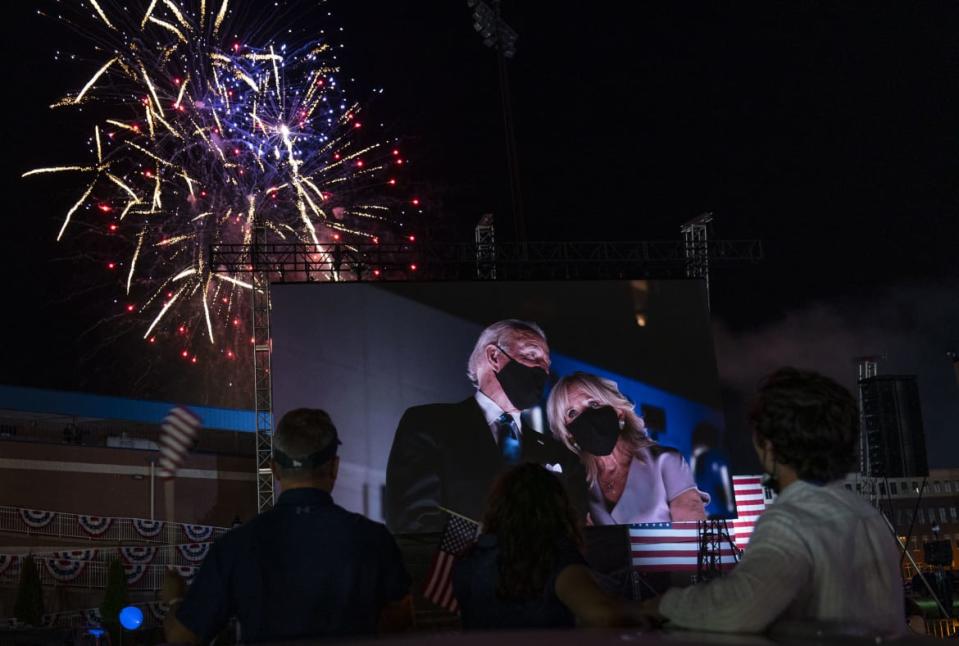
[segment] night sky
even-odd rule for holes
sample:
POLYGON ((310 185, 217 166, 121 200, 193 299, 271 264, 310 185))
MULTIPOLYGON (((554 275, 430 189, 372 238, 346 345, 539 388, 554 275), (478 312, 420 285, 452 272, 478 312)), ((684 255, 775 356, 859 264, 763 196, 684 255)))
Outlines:
MULTIPOLYGON (((713 307, 720 367, 732 400, 749 390, 764 370, 784 361, 822 370, 853 386, 857 353, 887 353, 886 370, 919 374, 933 466, 956 466, 959 390, 944 352, 959 347, 959 39, 959 6, 933 2, 879 4, 817 2, 707 3, 504 2, 504 15, 520 35, 517 56, 509 65, 525 211, 531 240, 675 240, 680 224, 706 210, 716 213, 715 237, 762 239, 766 260, 713 274, 713 307)), ((411 226, 432 239, 468 241, 480 214, 493 211, 502 237, 510 232, 509 198, 495 58, 473 31, 466 1, 395 0, 379 2, 337 0, 329 3, 337 40, 345 44, 340 61, 361 96, 380 86, 385 90, 368 110, 401 140, 411 159, 410 178, 425 204, 425 215, 411 226)), ((4 355, 0 383, 104 389, 103 334, 91 359, 89 337, 78 336, 96 320, 93 305, 109 293, 94 286, 78 298, 88 270, 76 247, 53 244, 62 214, 81 188, 69 182, 26 182, 18 176, 29 168, 82 158, 86 150, 63 117, 44 107, 90 77, 88 67, 53 62, 54 49, 84 49, 83 40, 33 12, 40 3, 11 4, 5 26, 4 227, 0 242, 5 270, 4 355)), ((126 364, 144 361, 119 343, 126 364)))

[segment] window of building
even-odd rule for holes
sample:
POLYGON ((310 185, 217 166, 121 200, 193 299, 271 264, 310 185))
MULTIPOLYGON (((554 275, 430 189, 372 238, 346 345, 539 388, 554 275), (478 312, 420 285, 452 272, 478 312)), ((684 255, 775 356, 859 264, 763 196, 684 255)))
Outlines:
POLYGON ((889 483, 889 487, 891 495, 898 495, 897 487, 897 483, 894 481, 889 483))
POLYGON ((881 496, 885 496, 886 494, 886 488, 884 483, 880 482, 879 485, 879 492, 881 496))
POLYGON ((844 485, 847 490, 852 491, 852 484, 848 483, 847 483, 844 485))
POLYGON ((950 515, 952 520, 955 521, 959 520, 959 514, 957 514, 957 508, 954 506, 950 508, 950 515))
POLYGON ((921 508, 916 511, 916 522, 921 525, 926 523, 925 522, 925 517, 924 510, 921 508))
POLYGON ((919 483, 916 481, 912 481, 912 488, 913 492, 917 492, 919 489, 919 483))
POLYGON ((946 508, 942 507, 940 508, 939 509, 939 513, 940 521, 942 522, 946 522, 947 520, 947 515, 946 508))
POLYGON ((933 488, 933 492, 937 493, 941 493, 941 482, 939 481, 935 481, 934 480, 932 490, 933 488))

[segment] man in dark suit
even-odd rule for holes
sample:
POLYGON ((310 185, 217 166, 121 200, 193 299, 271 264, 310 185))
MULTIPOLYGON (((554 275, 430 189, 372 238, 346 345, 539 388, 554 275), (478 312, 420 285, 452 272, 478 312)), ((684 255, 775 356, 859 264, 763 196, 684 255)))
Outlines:
POLYGON ((387 467, 386 488, 386 523, 393 532, 413 533, 441 530, 443 521, 442 507, 480 521, 491 483, 504 468, 520 462, 532 462, 544 465, 563 481, 577 509, 585 510, 585 475, 578 458, 550 436, 522 426, 521 412, 540 403, 550 367, 549 349, 543 330, 535 323, 510 319, 493 323, 482 332, 468 361, 468 375, 476 390, 474 395, 459 403, 435 404, 412 407, 404 413, 395 435, 387 467))

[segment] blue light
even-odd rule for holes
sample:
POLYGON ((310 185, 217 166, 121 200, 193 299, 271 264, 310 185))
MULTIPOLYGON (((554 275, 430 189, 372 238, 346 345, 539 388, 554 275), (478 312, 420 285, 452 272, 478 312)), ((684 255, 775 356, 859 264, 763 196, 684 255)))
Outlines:
POLYGON ((140 608, 133 606, 127 606, 122 609, 119 614, 119 620, 122 626, 128 630, 136 630, 142 625, 144 616, 142 611, 140 608))
POLYGON ((97 627, 92 628, 88 629, 87 633, 97 638, 101 637, 107 632, 103 628, 97 627))

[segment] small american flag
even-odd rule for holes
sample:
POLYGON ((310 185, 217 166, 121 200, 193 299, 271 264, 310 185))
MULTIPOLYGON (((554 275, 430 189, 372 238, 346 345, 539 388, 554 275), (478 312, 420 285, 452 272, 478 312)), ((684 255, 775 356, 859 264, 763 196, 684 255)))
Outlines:
POLYGON ((168 480, 174 478, 178 469, 182 466, 186 456, 192 448, 198 430, 201 424, 201 419, 186 407, 175 407, 170 412, 161 426, 159 470, 160 477, 168 480))
MULTIPOLYGON (((693 521, 675 522, 645 523, 631 525, 629 529, 632 563, 635 570, 642 572, 696 572, 698 568, 698 561, 701 533, 700 523, 693 521)), ((720 544, 720 566, 731 567, 737 562, 737 552, 725 537, 720 544)), ((734 529, 729 527, 730 536, 734 534, 734 529)))
POLYGON ((755 525, 759 517, 766 508, 766 498, 767 494, 762 484, 762 476, 732 476, 737 517, 732 523, 735 528, 735 535, 737 546, 744 550, 749 541, 755 525))
POLYGON ((480 524, 463 516, 447 511, 447 520, 439 546, 427 575, 423 593, 425 598, 451 612, 458 612, 458 603, 453 593, 452 582, 452 568, 457 558, 474 542, 480 531, 480 524))

